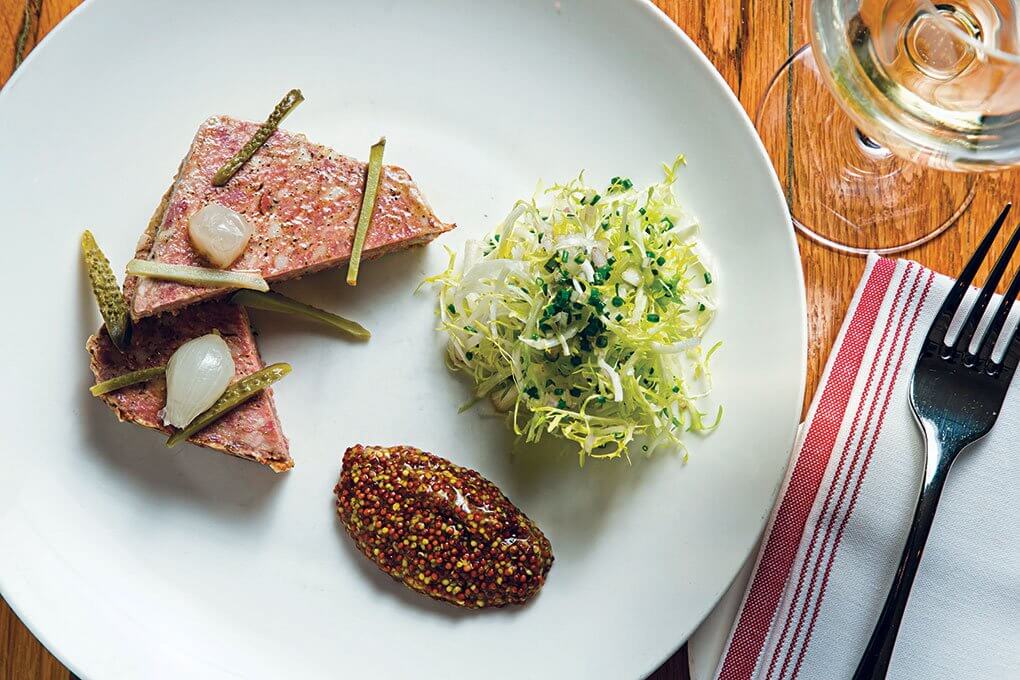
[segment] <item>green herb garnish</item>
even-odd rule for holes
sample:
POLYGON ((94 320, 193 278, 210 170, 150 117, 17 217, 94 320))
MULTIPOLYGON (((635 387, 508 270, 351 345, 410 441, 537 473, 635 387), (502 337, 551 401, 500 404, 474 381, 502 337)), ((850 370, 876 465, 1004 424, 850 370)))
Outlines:
POLYGON ((241 379, 229 386, 220 398, 208 409, 197 417, 186 427, 178 431, 169 437, 166 443, 167 447, 173 447, 208 426, 234 409, 252 398, 291 372, 291 366, 286 363, 277 363, 266 367, 241 379))
POLYGON ((171 264, 148 260, 134 259, 127 264, 127 273, 136 276, 172 281, 200 287, 217 288, 240 288, 267 292, 270 288, 259 272, 222 270, 185 265, 171 264))
POLYGON ((130 342, 131 330, 131 321, 126 301, 113 272, 108 260, 97 244, 92 233, 86 229, 81 238, 81 248, 93 292, 105 324, 107 332, 115 346, 122 351, 126 350, 130 342))
POLYGON ((128 373, 97 383, 90 388, 90 393, 94 396, 98 396, 121 389, 128 386, 149 381, 165 374, 166 366, 157 366, 128 373))
POLYGON ((213 186, 223 187, 236 173, 265 143, 276 130, 285 117, 299 104, 305 99, 299 89, 291 89, 277 105, 266 120, 256 131, 247 143, 214 174, 212 181, 213 186))
POLYGON ((366 183, 348 269, 347 280, 348 285, 356 286, 362 252, 375 204, 382 167, 382 162, 385 145, 385 138, 381 138, 376 144, 371 147, 366 176, 366 183))
POLYGON ((303 317, 326 325, 360 340, 368 340, 371 336, 370 332, 358 323, 322 309, 298 301, 273 291, 265 292, 246 290, 240 290, 231 297, 231 302, 251 308, 275 312, 286 313, 303 317))

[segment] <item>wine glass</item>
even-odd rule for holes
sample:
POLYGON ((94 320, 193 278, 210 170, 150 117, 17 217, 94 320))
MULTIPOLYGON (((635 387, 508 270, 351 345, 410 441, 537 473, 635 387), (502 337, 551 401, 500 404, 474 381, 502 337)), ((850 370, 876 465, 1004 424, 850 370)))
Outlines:
POLYGON ((795 226, 807 236, 830 247, 853 253, 895 253, 932 240, 952 225, 974 198, 976 172, 995 170, 1020 163, 1020 0, 811 0, 811 44, 798 50, 773 78, 756 114, 756 125, 785 187, 795 226))

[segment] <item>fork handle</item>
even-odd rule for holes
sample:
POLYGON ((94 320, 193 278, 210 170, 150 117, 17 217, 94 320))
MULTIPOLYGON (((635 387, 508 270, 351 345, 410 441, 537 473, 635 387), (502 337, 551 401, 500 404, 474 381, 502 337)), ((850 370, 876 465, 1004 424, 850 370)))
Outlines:
POLYGON ((880 616, 852 680, 881 680, 886 678, 899 628, 932 524, 950 466, 955 455, 941 457, 922 484, 910 531, 894 579, 880 616))

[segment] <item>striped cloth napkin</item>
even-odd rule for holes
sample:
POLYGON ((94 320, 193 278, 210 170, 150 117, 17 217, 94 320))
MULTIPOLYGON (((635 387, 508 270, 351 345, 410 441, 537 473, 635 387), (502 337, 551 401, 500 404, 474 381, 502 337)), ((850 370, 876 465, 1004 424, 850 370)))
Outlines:
MULTIPOLYGON (((851 677, 879 614, 906 539, 920 481, 923 444, 908 404, 910 377, 923 338, 953 281, 915 263, 872 257, 856 293, 806 420, 716 676, 720 680, 838 680, 851 677)), ((1020 383, 1018 379, 991 434, 962 455, 950 475, 899 634, 888 678, 895 680, 1020 680, 1020 383)))

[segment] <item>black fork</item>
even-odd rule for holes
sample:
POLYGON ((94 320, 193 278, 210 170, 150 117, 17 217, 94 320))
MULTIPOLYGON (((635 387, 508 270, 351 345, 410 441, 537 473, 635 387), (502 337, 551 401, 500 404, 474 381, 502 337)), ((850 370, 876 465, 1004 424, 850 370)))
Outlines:
POLYGON ((857 680, 878 680, 886 677, 898 631, 949 470, 961 451, 987 434, 996 421, 1020 359, 1020 332, 1009 339, 1001 362, 993 361, 993 353, 1020 290, 1020 271, 1015 275, 986 332, 972 353, 970 349, 980 322, 1020 242, 1020 225, 1016 228, 964 322, 958 337, 952 345, 946 343, 950 325, 1012 206, 1007 205, 985 237, 952 288, 928 332, 915 368, 910 389, 910 403, 925 440, 924 473, 916 509, 901 560, 880 616, 853 678, 857 680))

